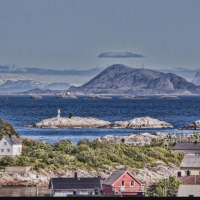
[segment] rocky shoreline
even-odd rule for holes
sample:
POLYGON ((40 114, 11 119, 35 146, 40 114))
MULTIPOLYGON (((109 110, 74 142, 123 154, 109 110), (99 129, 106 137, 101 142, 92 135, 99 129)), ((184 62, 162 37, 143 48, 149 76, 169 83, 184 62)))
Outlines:
MULTIPOLYGON (((77 173, 79 177, 95 177, 100 176, 102 180, 106 179, 113 171, 118 170, 129 170, 137 179, 143 183, 148 184, 149 184, 159 179, 170 176, 171 175, 175 176, 176 175, 178 170, 180 168, 172 164, 168 164, 168 165, 163 162, 158 160, 152 164, 147 164, 143 169, 129 168, 123 165, 119 165, 114 167, 106 165, 105 164, 105 169, 99 169, 96 171, 90 171, 86 169, 80 169, 76 170, 77 173)), ((74 177, 75 170, 68 169, 66 165, 65 170, 61 169, 58 169, 54 172, 48 169, 40 169, 39 171, 31 170, 27 171, 26 173, 6 172, 0 172, 0 186, 34 186, 38 185, 38 187, 48 187, 50 179, 50 178, 57 177, 74 177)))
POLYGON ((167 122, 156 119, 146 116, 144 117, 136 118, 126 121, 118 121, 112 122, 99 119, 91 117, 75 117, 73 116, 69 118, 65 117, 57 117, 53 118, 45 119, 37 123, 30 125, 26 125, 24 126, 35 128, 173 128, 173 126, 167 122))
MULTIPOLYGON (((147 185, 157 180, 171 175, 175 176, 180 168, 171 163, 167 164, 160 160, 158 160, 151 164, 146 162, 144 168, 140 169, 135 168, 131 168, 123 165, 118 165, 114 166, 104 165, 103 169, 99 168, 98 170, 94 170, 90 171, 86 169, 80 169, 76 170, 78 176, 83 177, 95 177, 100 176, 102 180, 106 179, 113 171, 118 170, 129 170, 137 179, 143 183, 147 184, 147 185)), ((74 177, 75 170, 70 169, 67 165, 61 169, 59 168, 53 172, 49 169, 39 169, 38 171, 30 169, 25 172, 17 173, 13 171, 5 172, 0 172, 0 186, 32 186, 37 185, 40 187, 44 186, 47 187, 49 183, 50 177, 74 177)), ((153 134, 147 133, 134 134, 126 136, 117 136, 109 135, 98 138, 97 140, 102 142, 106 141, 110 141, 132 145, 134 146, 139 144, 142 145, 151 143, 152 139, 157 139, 157 140, 165 138, 167 135, 167 133, 157 132, 153 134)))

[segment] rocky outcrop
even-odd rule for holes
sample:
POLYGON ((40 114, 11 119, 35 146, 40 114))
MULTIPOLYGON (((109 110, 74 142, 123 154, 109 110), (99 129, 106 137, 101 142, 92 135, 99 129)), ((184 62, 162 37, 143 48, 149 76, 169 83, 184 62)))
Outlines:
POLYGON ((111 125, 112 128, 172 128, 174 127, 170 124, 164 121, 159 121, 161 120, 156 119, 146 116, 145 117, 135 118, 131 120, 127 121, 117 121, 112 124, 111 125))
POLYGON ((143 146, 145 145, 149 145, 151 143, 152 139, 157 139, 157 140, 165 138, 167 135, 167 133, 160 132, 156 132, 152 134, 149 133, 145 133, 133 134, 125 136, 119 136, 109 135, 103 136, 97 139, 97 140, 101 142, 108 141, 112 141, 121 144, 128 144, 134 146, 139 145, 143 146))
POLYGON ((44 128, 101 128, 106 127, 111 124, 110 123, 109 121, 106 121, 90 117, 73 117, 69 118, 65 117, 54 117, 56 118, 52 118, 43 120, 40 122, 33 125, 29 125, 29 127, 44 128))
POLYGON ((68 92, 66 93, 60 93, 60 94, 56 96, 56 98, 60 98, 71 99, 76 99, 77 97, 75 95, 71 94, 68 92))
POLYGON ((188 125, 180 127, 179 129, 182 130, 200 130, 200 120, 198 120, 188 125))
POLYGON ((146 96, 124 96, 120 97, 120 99, 148 99, 148 97, 146 96))
MULTIPOLYGON (((171 175, 176 175, 177 170, 179 170, 179 168, 170 163, 167 165, 163 162, 158 160, 152 164, 148 164, 142 169, 130 168, 126 166, 122 165, 112 166, 105 165, 103 169, 94 170, 90 171, 86 169, 80 169, 76 170, 77 173, 79 177, 95 177, 100 176, 102 180, 105 180, 113 171, 118 170, 128 170, 140 181, 147 184, 151 183, 159 179, 170 176, 171 175)), ((38 171, 31 170, 25 173, 26 174, 13 172, 6 173, 8 172, 0 172, 0 186, 7 186, 11 185, 16 186, 25 186, 38 185, 39 187, 46 186, 46 188, 49 184, 50 178, 57 177, 74 177, 75 170, 68 169, 67 165, 63 170, 59 168, 55 171, 54 172, 48 169, 41 169, 38 171)))
POLYGON ((112 99, 112 97, 99 95, 90 95, 85 98, 88 99, 88 98, 91 99, 112 99))
POLYGON ((28 127, 45 128, 171 128, 174 127, 170 124, 163 121, 159 121, 159 120, 148 117, 145 117, 137 118, 127 121, 119 121, 111 122, 90 117, 74 117, 74 116, 70 118, 63 117, 59 117, 51 118, 43 120, 42 121, 32 125, 28 125, 28 127))

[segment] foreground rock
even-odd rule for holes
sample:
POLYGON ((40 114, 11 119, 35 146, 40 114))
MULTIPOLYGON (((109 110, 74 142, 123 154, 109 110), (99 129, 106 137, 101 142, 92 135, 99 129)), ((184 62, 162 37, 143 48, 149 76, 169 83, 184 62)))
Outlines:
POLYGON ((119 136, 109 135, 103 136, 97 139, 98 141, 102 142, 107 141, 111 141, 115 142, 119 144, 128 144, 134 146, 139 145, 143 146, 146 145, 150 145, 150 144, 153 138, 157 140, 165 138, 167 135, 167 133, 160 132, 156 132, 152 134, 148 133, 145 133, 133 134, 125 136, 119 136))
POLYGON ((198 120, 194 122, 189 125, 180 127, 179 129, 182 130, 200 130, 200 120, 198 120))
POLYGON ((58 117, 42 120, 42 121, 32 125, 28 125, 28 127, 45 128, 170 128, 174 127, 171 124, 155 119, 149 117, 145 117, 137 118, 127 121, 121 121, 111 122, 90 117, 74 117, 74 116, 70 118, 62 117, 58 117))

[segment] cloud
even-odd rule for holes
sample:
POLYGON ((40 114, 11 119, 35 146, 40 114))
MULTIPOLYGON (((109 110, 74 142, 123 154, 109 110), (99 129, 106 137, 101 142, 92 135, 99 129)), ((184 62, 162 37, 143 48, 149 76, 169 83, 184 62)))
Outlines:
POLYGON ((103 71, 103 68, 97 67, 85 70, 76 70, 72 69, 66 70, 57 70, 49 69, 31 68, 16 68, 8 66, 4 66, 0 65, 0 73, 15 74, 28 74, 45 75, 51 75, 66 76, 68 75, 73 76, 90 76, 95 75, 103 71))
POLYGON ((99 54, 98 58, 146 58, 141 54, 136 54, 129 52, 105 52, 100 54, 99 54))

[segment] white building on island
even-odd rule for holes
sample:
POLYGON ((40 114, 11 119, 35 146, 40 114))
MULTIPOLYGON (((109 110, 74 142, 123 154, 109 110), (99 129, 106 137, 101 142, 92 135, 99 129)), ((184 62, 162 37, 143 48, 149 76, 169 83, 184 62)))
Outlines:
POLYGON ((13 156, 20 155, 22 150, 22 144, 16 136, 14 135, 9 134, 9 135, 3 137, 0 141, 0 156, 13 156))

